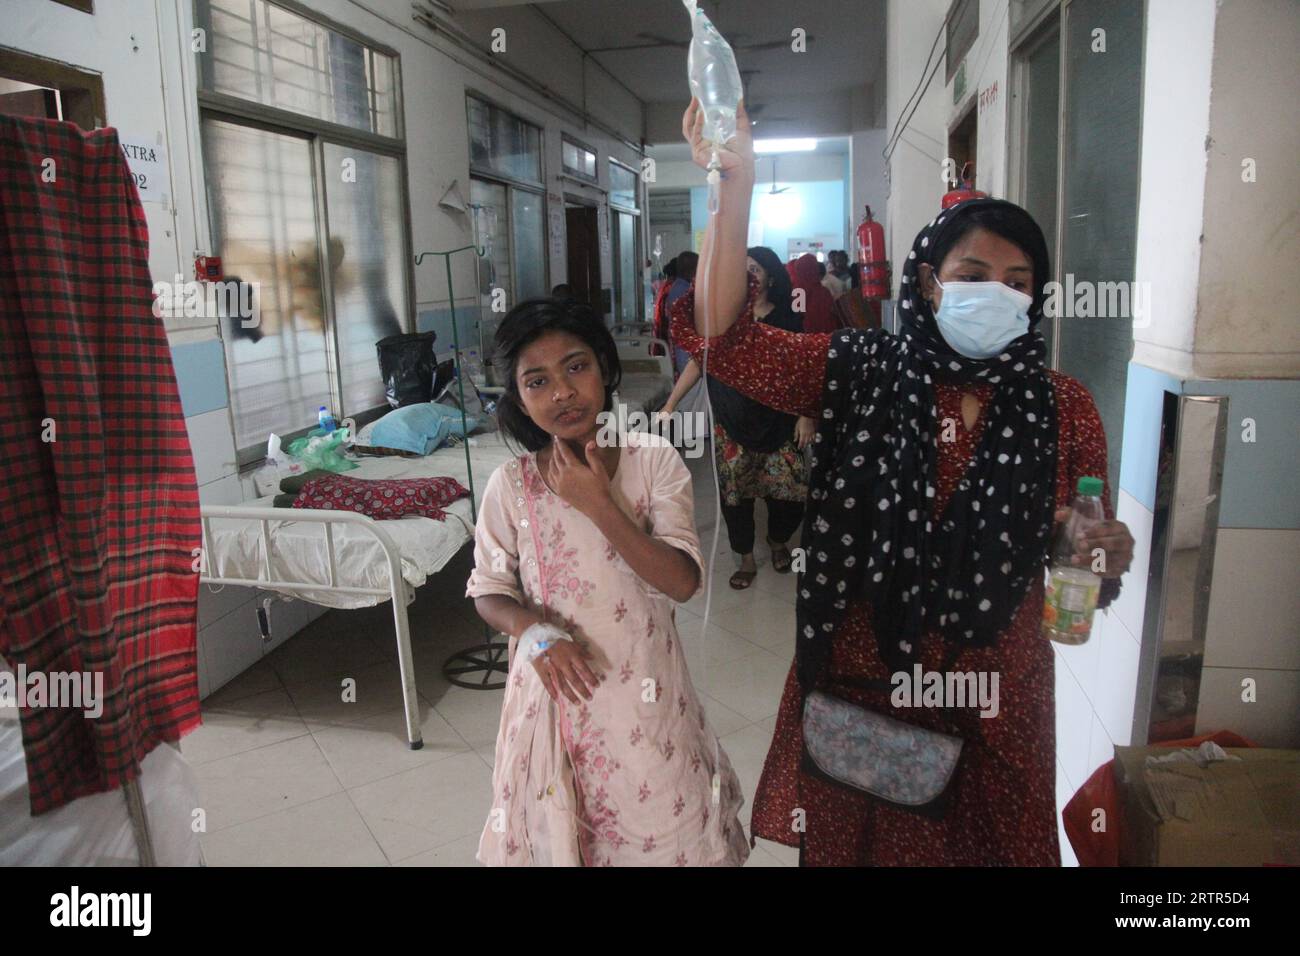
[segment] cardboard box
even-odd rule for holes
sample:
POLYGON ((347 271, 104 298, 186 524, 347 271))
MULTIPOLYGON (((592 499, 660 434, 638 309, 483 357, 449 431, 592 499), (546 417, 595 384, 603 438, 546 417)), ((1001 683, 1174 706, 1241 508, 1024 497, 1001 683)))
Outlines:
POLYGON ((1179 752, 1176 748, 1148 747, 1116 747, 1114 768, 1122 815, 1120 838, 1120 866, 1260 866, 1268 864, 1300 865, 1300 751, 1273 749, 1225 749, 1230 759, 1199 766, 1193 759, 1148 763, 1148 757, 1161 758, 1179 752))

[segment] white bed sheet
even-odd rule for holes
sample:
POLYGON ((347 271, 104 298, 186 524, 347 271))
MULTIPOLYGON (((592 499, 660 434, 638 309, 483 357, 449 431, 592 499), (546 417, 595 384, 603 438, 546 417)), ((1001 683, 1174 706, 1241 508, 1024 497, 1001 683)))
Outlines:
MULTIPOLYGON (((27 771, 18 710, 14 707, 0 707, 0 866, 138 866, 138 848, 123 793, 119 790, 84 796, 38 817, 31 817, 27 771)), ((201 805, 194 771, 178 749, 163 742, 142 761, 140 781, 155 859, 158 866, 194 866, 200 863, 200 842, 191 825, 193 809, 201 805)), ((0 659, 0 670, 7 666, 0 659)))
MULTIPOLYGON (((325 525, 319 523, 287 520, 271 522, 272 566, 278 578, 323 584, 322 590, 296 592, 270 587, 265 588, 328 607, 346 609, 377 605, 387 597, 330 591, 325 525)), ((415 517, 377 522, 400 550, 403 577, 413 588, 423 585, 429 576, 440 571, 475 533, 468 497, 449 505, 445 520, 415 517)), ((257 579, 264 577, 263 543, 259 521, 215 518, 210 521, 207 562, 209 576, 257 579)), ((369 531, 355 524, 334 524, 333 535, 338 586, 389 589, 388 568, 381 545, 369 531)), ((359 458, 360 467, 345 474, 366 479, 450 476, 469 488, 464 447, 443 448, 424 458, 359 458)), ((470 453, 474 474, 474 494, 478 502, 493 470, 513 457, 499 431, 473 436, 470 453)), ((243 502, 248 506, 272 505, 274 496, 243 502)))

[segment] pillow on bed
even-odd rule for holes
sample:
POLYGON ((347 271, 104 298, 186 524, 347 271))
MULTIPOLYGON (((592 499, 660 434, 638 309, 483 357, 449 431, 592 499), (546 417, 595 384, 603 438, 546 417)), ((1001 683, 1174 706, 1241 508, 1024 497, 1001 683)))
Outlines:
MULTIPOLYGON (((376 422, 368 435, 369 444, 408 451, 426 456, 453 435, 463 436, 464 432, 459 411, 436 403, 419 403, 395 409, 376 422)), ((467 415, 466 423, 471 431, 477 426, 477 419, 467 415)))

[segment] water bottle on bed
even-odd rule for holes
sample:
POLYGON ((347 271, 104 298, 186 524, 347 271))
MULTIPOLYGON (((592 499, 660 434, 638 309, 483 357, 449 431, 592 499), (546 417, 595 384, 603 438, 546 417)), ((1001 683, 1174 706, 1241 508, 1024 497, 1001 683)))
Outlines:
POLYGON ((330 434, 338 427, 335 418, 326 406, 320 406, 318 412, 318 424, 321 432, 326 435, 330 434))

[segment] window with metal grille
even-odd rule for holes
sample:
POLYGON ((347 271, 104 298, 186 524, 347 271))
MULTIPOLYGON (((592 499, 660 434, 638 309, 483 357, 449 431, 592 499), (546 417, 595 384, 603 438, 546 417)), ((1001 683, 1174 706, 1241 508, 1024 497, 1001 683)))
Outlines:
POLYGON ((380 338, 411 329, 410 304, 413 299, 398 56, 291 3, 266 0, 197 0, 196 20, 207 36, 206 50, 199 54, 202 84, 198 94, 214 254, 221 256, 226 279, 247 284, 257 305, 252 323, 243 316, 217 316, 225 350, 230 405, 240 464, 261 459, 269 432, 290 440, 312 429, 320 405, 361 424, 388 409, 374 345, 380 338))

